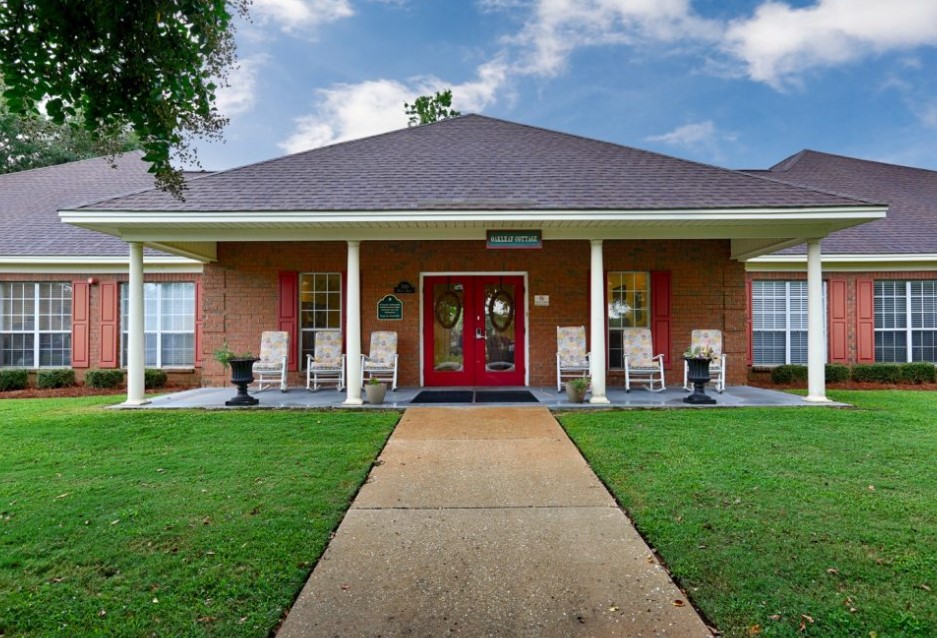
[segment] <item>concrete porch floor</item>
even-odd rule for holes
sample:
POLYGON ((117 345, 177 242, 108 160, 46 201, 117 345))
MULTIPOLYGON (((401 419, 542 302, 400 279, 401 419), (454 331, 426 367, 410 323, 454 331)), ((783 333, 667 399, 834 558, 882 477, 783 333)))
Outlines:
MULTIPOLYGON (((557 393, 554 387, 520 388, 483 388, 487 390, 517 390, 528 389, 538 401, 537 403, 498 403, 494 405, 517 407, 545 407, 552 410, 627 408, 641 409, 656 408, 690 408, 767 407, 844 406, 838 403, 815 404, 806 402, 802 397, 783 392, 747 386, 730 386, 721 394, 711 391, 706 392, 718 401, 715 405, 691 406, 682 401, 689 393, 678 386, 657 393, 637 388, 626 394, 623 388, 611 387, 606 390, 610 405, 578 404, 568 402, 565 391, 557 393)), ((302 387, 294 387, 283 393, 274 388, 258 392, 250 389, 249 393, 261 402, 254 408, 283 409, 324 409, 339 408, 362 409, 403 409, 411 407, 411 401, 422 390, 443 390, 448 388, 435 388, 401 387, 395 392, 388 391, 385 402, 379 405, 343 406, 345 393, 327 389, 311 392, 302 387)), ((140 407, 150 409, 235 409, 225 407, 225 401, 232 398, 237 391, 233 386, 222 388, 198 388, 161 396, 140 407)), ((464 403, 446 404, 412 404, 415 407, 466 407, 472 405, 464 403)))

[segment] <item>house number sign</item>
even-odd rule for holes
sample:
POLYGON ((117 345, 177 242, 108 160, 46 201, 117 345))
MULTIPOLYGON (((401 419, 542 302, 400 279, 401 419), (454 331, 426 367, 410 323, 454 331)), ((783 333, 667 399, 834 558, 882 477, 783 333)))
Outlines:
POLYGON ((377 320, 403 320, 403 302, 394 295, 386 295, 377 303, 377 320))

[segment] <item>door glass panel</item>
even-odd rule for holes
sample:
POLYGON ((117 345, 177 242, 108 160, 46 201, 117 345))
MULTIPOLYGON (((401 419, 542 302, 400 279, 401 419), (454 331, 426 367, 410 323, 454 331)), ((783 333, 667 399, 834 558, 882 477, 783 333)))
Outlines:
POLYGON ((485 342, 485 363, 486 371, 493 372, 509 372, 515 370, 515 337, 516 287, 512 284, 501 285, 493 283, 485 286, 484 304, 486 337, 485 342))
POLYGON ((434 310, 433 350, 434 354, 433 363, 435 371, 442 372, 450 371, 455 372, 464 370, 463 345, 463 329, 464 315, 463 311, 464 293, 462 284, 450 284, 435 284, 433 288, 434 310))

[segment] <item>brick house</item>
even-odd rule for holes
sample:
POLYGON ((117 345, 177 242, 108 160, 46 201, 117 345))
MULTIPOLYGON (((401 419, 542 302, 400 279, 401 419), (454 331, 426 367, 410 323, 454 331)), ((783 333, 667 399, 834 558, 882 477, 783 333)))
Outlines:
MULTIPOLYGON (((822 242, 825 297, 827 361, 846 364, 884 362, 937 361, 937 172, 805 150, 768 169, 749 173, 784 182, 870 201, 888 203, 888 218, 831 233, 822 242)), ((807 256, 802 246, 758 257, 746 262, 752 339, 747 357, 755 367, 807 362, 803 300, 806 296, 804 268, 807 256)))
MULTIPOLYGON (((292 382, 297 383, 318 329, 339 329, 343 332, 349 379, 358 379, 360 360, 372 330, 397 331, 402 386, 551 385, 555 379, 556 326, 583 325, 588 328, 594 403, 606 403, 606 383, 621 383, 621 327, 637 325, 651 328, 656 351, 665 355, 669 383, 683 379, 680 358, 693 328, 718 328, 724 333, 729 383, 745 383, 748 344, 745 261, 809 241, 808 282, 812 352, 823 350, 820 240, 832 232, 885 216, 885 205, 607 143, 476 115, 467 116, 322 148, 191 179, 184 202, 154 189, 60 211, 64 222, 122 238, 129 253, 128 314, 128 405, 143 402, 145 245, 203 262, 195 341, 204 384, 223 384, 224 372, 208 355, 226 340, 234 350, 256 350, 262 330, 279 329, 289 332, 292 382), (433 312, 443 294, 454 293, 462 307, 461 331, 448 330, 433 312), (511 324, 492 340, 493 297, 511 324), (392 294, 403 305, 400 316, 379 314, 378 304, 392 294), (510 365, 494 370, 489 362, 510 350, 510 365)), ((810 360, 810 400, 825 400, 821 357, 810 360)), ((346 403, 360 404, 360 386, 348 384, 346 403)))
MULTIPOLYGON (((3 231, 0 235, 0 366, 32 369, 73 366, 79 379, 88 368, 115 368, 126 364, 126 341, 121 316, 126 313, 128 269, 127 244, 118 238, 61 223, 57 210, 154 187, 153 177, 138 151, 116 156, 113 166, 102 157, 0 176, 0 216, 3 231)), ((147 299, 146 366, 167 368, 176 384, 199 384, 194 336, 195 300, 202 270, 201 262, 148 247, 142 255, 146 267, 145 292, 147 299)))

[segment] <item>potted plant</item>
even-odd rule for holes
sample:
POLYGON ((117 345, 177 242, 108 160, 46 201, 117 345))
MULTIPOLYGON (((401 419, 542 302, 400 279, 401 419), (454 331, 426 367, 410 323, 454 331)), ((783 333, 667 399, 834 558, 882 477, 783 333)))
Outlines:
POLYGON ((222 364, 224 368, 231 367, 231 382, 237 386, 238 391, 235 397, 225 402, 226 406, 251 406, 259 404, 259 400, 249 395, 247 391, 247 386, 254 381, 253 370, 253 365, 257 360, 250 351, 240 354, 233 352, 225 340, 221 348, 214 352, 214 359, 222 364))
POLYGON ((713 348, 709 346, 696 346, 687 349, 683 355, 688 367, 687 374, 688 380, 693 383, 694 389, 691 395, 682 400, 689 404, 715 404, 716 400, 705 394, 705 386, 711 379, 709 365, 718 358, 713 348))
POLYGON ((569 402, 574 403, 584 403, 585 395, 590 385, 591 379, 588 377, 581 377, 567 380, 566 385, 566 391, 569 402))
POLYGON ((384 382, 374 377, 370 377, 368 381, 365 385, 365 390, 368 402, 371 404, 382 404, 385 398, 387 386, 384 382))

